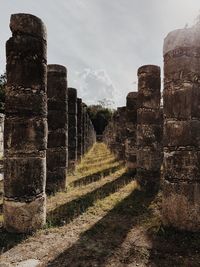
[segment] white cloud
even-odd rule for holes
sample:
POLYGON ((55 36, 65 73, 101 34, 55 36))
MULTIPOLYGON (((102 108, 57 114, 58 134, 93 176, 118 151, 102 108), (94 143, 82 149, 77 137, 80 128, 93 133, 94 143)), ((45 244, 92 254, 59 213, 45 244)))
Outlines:
POLYGON ((39 17, 45 22, 48 32, 48 63, 64 64, 68 70, 68 80, 70 86, 79 88, 84 97, 86 102, 90 101, 104 98, 114 98, 116 105, 121 106, 125 104, 126 96, 128 92, 137 89, 137 83, 133 84, 137 79, 137 70, 141 65, 150 64, 154 64, 162 66, 163 62, 162 53, 163 40, 168 32, 177 28, 184 27, 186 23, 192 24, 200 8, 200 0, 194 0, 94 0, 42 0, 38 1, 34 0, 0 0, 1 5, 0 30, 0 69, 5 69, 5 42, 11 35, 9 28, 9 21, 11 13, 22 12, 31 13, 39 17), (105 70, 102 78, 100 70, 105 70), (84 76, 77 76, 78 72, 84 76), (86 69, 89 69, 88 74, 86 69))
POLYGON ((88 68, 85 68, 84 70, 80 72, 76 72, 76 79, 73 81, 75 86, 78 90, 78 93, 83 99, 87 104, 94 104, 98 103, 99 100, 106 99, 115 102, 116 96, 117 91, 112 81, 106 71, 102 69, 93 70, 88 68))

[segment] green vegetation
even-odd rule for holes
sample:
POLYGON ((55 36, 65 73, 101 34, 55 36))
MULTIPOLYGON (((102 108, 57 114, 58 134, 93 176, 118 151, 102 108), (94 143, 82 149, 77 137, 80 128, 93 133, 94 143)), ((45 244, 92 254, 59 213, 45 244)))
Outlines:
POLYGON ((100 101, 100 104, 96 105, 94 105, 88 106, 88 113, 96 131, 97 135, 102 135, 103 132, 108 123, 111 119, 113 112, 113 111, 111 108, 107 107, 100 101))

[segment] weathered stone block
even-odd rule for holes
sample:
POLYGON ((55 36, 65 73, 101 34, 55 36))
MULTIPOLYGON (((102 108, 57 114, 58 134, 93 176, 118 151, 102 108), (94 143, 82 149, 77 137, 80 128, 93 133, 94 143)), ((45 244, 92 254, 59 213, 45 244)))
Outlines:
POLYGON ((186 230, 195 232, 200 230, 200 184, 196 182, 192 183, 183 182, 179 183, 172 183, 166 180, 163 183, 163 190, 162 213, 162 218, 164 225, 171 226, 175 227, 181 230, 186 230))
POLYGON ((53 131, 49 132, 48 135, 48 148, 61 147, 67 147, 68 145, 68 135, 66 131, 64 130, 66 129, 59 129, 61 130, 53 131))
POLYGON ((44 91, 45 93, 46 75, 47 75, 46 70, 46 64, 44 63, 40 63, 40 62, 36 60, 30 61, 29 62, 25 61, 21 62, 20 60, 14 59, 6 65, 6 73, 8 73, 7 77, 8 79, 8 86, 18 86, 24 88, 30 88, 34 90, 36 92, 44 91), (29 81, 32 80, 32 82, 29 81))
POLYGON ((6 114, 11 115, 30 116, 39 115, 47 117, 47 98, 45 93, 43 92, 35 92, 31 89, 27 89, 7 86, 6 89, 6 96, 5 104, 6 114))
POLYGON ((4 142, 4 146, 5 150, 9 150, 9 153, 13 152, 15 154, 16 152, 23 153, 37 153, 41 150, 45 150, 47 147, 47 120, 44 118, 40 118, 34 117, 30 118, 18 117, 6 117, 5 120, 5 127, 4 136, 5 134, 4 142))
POLYGON ((37 61, 42 61, 46 60, 47 56, 47 49, 46 42, 43 40, 33 36, 22 35, 18 35, 18 36, 11 37, 6 43, 6 53, 8 57, 7 58, 8 62, 11 63, 13 59, 17 60, 30 62, 37 61))
POLYGON ((177 181, 175 182, 186 181, 195 181, 199 180, 200 182, 200 151, 193 150, 189 151, 187 150, 175 151, 165 150, 164 155, 164 160, 163 164, 164 170, 164 179, 171 181, 177 181))
POLYGON ((182 121, 172 120, 165 120, 164 127, 164 146, 170 146, 168 147, 179 146, 191 146, 200 147, 200 121, 198 120, 189 120, 185 121, 181 120, 182 121))
POLYGON ((43 227, 46 221, 46 199, 45 195, 38 197, 30 202, 20 202, 12 200, 6 199, 5 197, 4 202, 3 208, 4 216, 4 225, 9 232, 28 233, 36 230, 39 228, 43 227))
POLYGON ((137 123, 142 125, 143 124, 158 124, 158 125, 162 123, 162 115, 160 109, 153 109, 139 108, 137 111, 137 123))
POLYGON ((13 34, 19 34, 17 35, 24 34, 30 36, 34 36, 40 38, 44 40, 48 39, 47 38, 46 28, 41 19, 33 15, 29 14, 26 14, 21 13, 17 14, 13 14, 11 15, 10 24, 10 28, 13 34))
POLYGON ((67 122, 67 114, 64 112, 60 110, 49 110, 47 118, 48 118, 48 124, 49 130, 64 129, 66 129, 66 131, 68 127, 67 122))
POLYGON ((162 151, 161 147, 158 146, 153 149, 149 147, 138 148, 140 149, 137 150, 137 167, 143 169, 145 169, 151 171, 159 171, 161 166, 161 159, 162 161, 161 155, 161 151, 162 151))
POLYGON ((160 144, 162 140, 162 130, 160 126, 161 125, 145 124, 138 124, 137 127, 137 143, 138 147, 143 147, 147 146, 149 147, 153 147, 156 145, 160 144))
POLYGON ((31 200, 36 196, 43 193, 45 188, 46 178, 46 158, 30 157, 27 156, 25 157, 9 158, 5 157, 4 164, 4 177, 5 175, 4 184, 4 191, 5 197, 10 198, 27 201, 27 200, 31 200))
POLYGON ((54 193, 59 191, 63 191, 63 188, 66 188, 67 184, 66 175, 67 177, 67 172, 66 168, 62 167, 58 167, 57 169, 56 167, 52 170, 48 169, 48 173, 47 174, 49 183, 48 181, 47 184, 46 189, 48 193, 54 193))
POLYGON ((54 148, 50 149, 50 147, 47 151, 47 169, 50 170, 54 170, 55 168, 62 167, 67 167, 67 159, 68 161, 67 149, 65 148, 54 148))
POLYGON ((168 118, 187 119, 196 118, 200 118, 200 105, 199 107, 200 96, 199 85, 193 85, 190 83, 184 83, 186 84, 181 86, 181 90, 175 90, 173 91, 168 89, 164 90, 163 95, 165 99, 164 104, 165 116, 168 118))

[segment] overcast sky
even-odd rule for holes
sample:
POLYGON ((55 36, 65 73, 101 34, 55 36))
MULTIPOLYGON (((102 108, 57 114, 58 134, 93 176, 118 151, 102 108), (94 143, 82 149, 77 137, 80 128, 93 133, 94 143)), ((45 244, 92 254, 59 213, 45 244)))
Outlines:
POLYGON ((200 10, 200 0, 0 0, 0 70, 2 73, 5 68, 5 42, 11 35, 9 28, 10 15, 13 13, 30 13, 40 17, 46 25, 48 34, 48 64, 61 64, 66 66, 68 70, 68 86, 77 88, 79 96, 88 104, 95 103, 103 98, 110 99, 115 102, 115 106, 121 106, 125 104, 125 99, 128 92, 137 90, 137 70, 141 65, 154 64, 162 66, 162 52, 163 40, 167 33, 175 29, 185 27, 186 24, 192 25, 200 10))

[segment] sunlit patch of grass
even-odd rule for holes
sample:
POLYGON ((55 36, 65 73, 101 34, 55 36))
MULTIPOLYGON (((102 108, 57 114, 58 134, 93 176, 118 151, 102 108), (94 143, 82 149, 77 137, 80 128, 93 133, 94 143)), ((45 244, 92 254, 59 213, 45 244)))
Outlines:
POLYGON ((66 191, 67 192, 60 192, 53 196, 48 197, 47 202, 47 210, 50 211, 63 204, 78 198, 86 194, 91 191, 101 187, 107 183, 114 180, 118 177, 122 176, 126 171, 126 169, 125 168, 121 168, 121 169, 112 174, 112 177, 108 176, 109 177, 104 177, 104 179, 100 181, 97 181, 88 185, 87 187, 75 187, 69 186, 66 191))
POLYGON ((95 205, 89 208, 87 212, 93 214, 99 213, 98 212, 99 208, 100 209, 105 212, 110 210, 123 200, 126 197, 131 194, 134 190, 138 189, 138 185, 136 181, 133 181, 126 185, 120 189, 116 192, 101 200, 97 200, 95 203, 95 205))
MULTIPOLYGON (((115 166, 116 167, 120 167, 121 163, 121 162, 115 160, 114 154, 113 156, 104 144, 100 143, 96 143, 92 148, 84 157, 81 162, 77 167, 76 173, 73 175, 69 175, 68 178, 68 184, 83 177, 84 177, 95 174, 101 174, 101 170, 102 172, 102 176, 106 176, 105 175, 104 171, 110 169, 112 174, 112 169, 116 170, 115 166)), ((108 175, 107 173, 106 171, 106 175, 108 175)))

